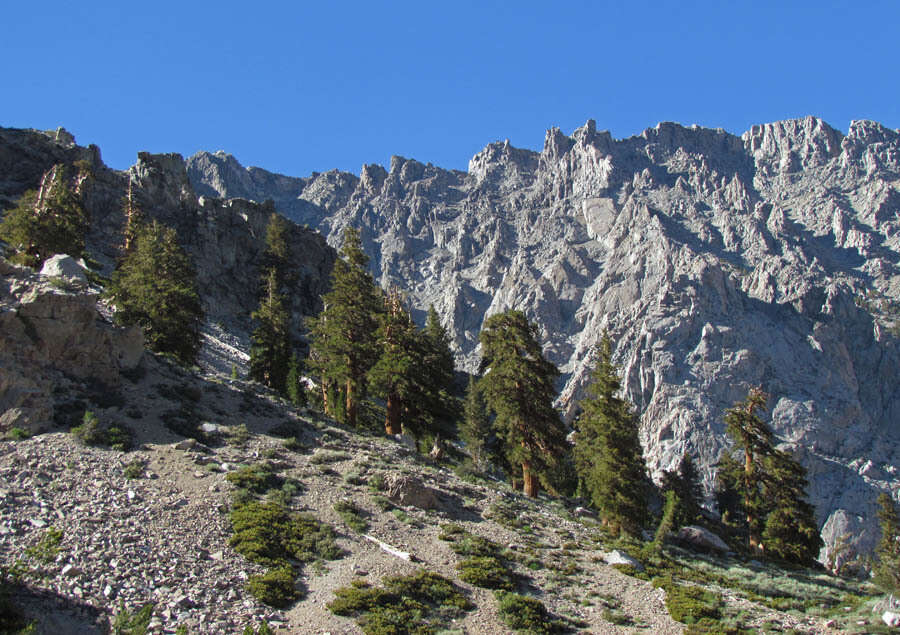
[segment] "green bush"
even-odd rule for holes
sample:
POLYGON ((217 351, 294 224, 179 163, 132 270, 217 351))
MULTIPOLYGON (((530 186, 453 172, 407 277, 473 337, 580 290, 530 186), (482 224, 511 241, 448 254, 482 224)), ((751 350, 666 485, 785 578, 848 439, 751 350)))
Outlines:
POLYGON ((540 600, 530 597, 506 591, 499 590, 494 592, 498 603, 499 614, 504 623, 514 630, 537 634, 545 634, 558 633, 564 630, 562 624, 551 615, 540 600))
POLYGON ((346 500, 340 500, 333 505, 333 509, 338 513, 343 521, 349 528, 358 533, 364 532, 368 527, 368 523, 363 517, 363 511, 353 502, 346 500))
POLYGON ((257 494, 262 494, 266 492, 270 489, 278 488, 283 485, 284 479, 273 472, 268 466, 258 465, 251 465, 239 469, 226 475, 226 480, 239 489, 244 489, 257 494))
POLYGON ((504 563, 494 556, 474 556, 461 561, 457 566, 462 581, 484 588, 510 590, 514 589, 514 574, 504 563))
POLYGON ((96 416, 90 411, 85 411, 81 425, 71 428, 72 434, 85 445, 105 447, 120 451, 126 451, 130 449, 132 444, 132 434, 125 426, 111 425, 104 427, 96 416))
POLYGON ((283 506, 273 502, 262 503, 253 501, 234 508, 230 515, 234 533, 228 542, 232 547, 251 561, 270 566, 276 566, 291 558, 306 562, 318 559, 333 560, 339 558, 343 553, 337 545, 333 528, 308 514, 291 515, 283 506))
POLYGON ((720 609, 723 605, 722 596, 716 593, 694 586, 682 585, 674 582, 671 576, 653 578, 652 583, 654 587, 663 588, 666 592, 666 607, 673 620, 686 624, 696 624, 704 620, 718 620, 721 616, 720 609))
POLYGON ((125 465, 123 469, 123 475, 128 479, 138 479, 142 477, 144 472, 144 464, 140 461, 135 460, 125 465))
POLYGON ((460 617, 475 606, 450 581, 434 573, 422 570, 413 575, 386 578, 383 588, 375 588, 361 582, 336 590, 334 599, 327 607, 336 615, 354 617, 366 635, 382 635, 407 633, 419 635, 431 634, 449 625, 451 621, 460 617))
POLYGON ((247 583, 247 589, 256 599, 265 604, 278 608, 288 608, 299 596, 295 588, 295 576, 290 566, 283 565, 272 569, 263 574, 250 577, 247 583))

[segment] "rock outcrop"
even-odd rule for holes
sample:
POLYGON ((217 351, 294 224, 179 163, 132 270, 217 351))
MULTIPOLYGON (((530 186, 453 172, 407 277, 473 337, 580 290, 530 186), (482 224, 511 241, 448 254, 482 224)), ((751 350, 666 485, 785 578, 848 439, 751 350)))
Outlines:
MULTIPOLYGON (((201 153, 188 160, 188 174, 197 192, 273 201, 279 211, 326 234, 335 246, 345 225, 358 226, 379 282, 407 289, 417 308, 434 304, 447 323, 460 366, 471 371, 478 365, 478 331, 488 315, 511 307, 522 309, 538 323, 547 356, 562 369, 560 407, 572 418, 588 381, 592 348, 605 328, 614 336, 626 394, 640 413, 642 442, 653 474, 673 468, 685 450, 699 459, 709 494, 716 461, 727 444, 722 413, 758 384, 770 394, 769 411, 775 431, 808 468, 820 526, 838 528, 850 517, 872 530, 877 491, 889 491, 900 500, 900 395, 895 386, 900 367, 897 336, 900 294, 900 133, 870 121, 854 121, 846 135, 814 117, 755 126, 741 137, 722 131, 664 123, 621 141, 589 122, 570 136, 550 129, 541 152, 517 149, 507 142, 491 144, 471 160, 468 172, 450 171, 395 156, 389 169, 364 165, 360 176, 332 171, 297 179, 241 167, 230 155, 201 153)), ((842 538, 844 554, 868 547, 858 534, 842 538)), ((829 530, 829 550, 837 539, 829 530)))
POLYGON ((52 428, 57 401, 65 401, 69 387, 87 382, 102 390, 113 389, 119 385, 122 373, 134 369, 140 361, 143 350, 143 337, 138 328, 116 328, 102 319, 96 308, 97 294, 83 294, 81 285, 59 276, 35 275, 30 269, 15 267, 0 259, 0 428, 0 434, 15 426, 33 433, 52 428))

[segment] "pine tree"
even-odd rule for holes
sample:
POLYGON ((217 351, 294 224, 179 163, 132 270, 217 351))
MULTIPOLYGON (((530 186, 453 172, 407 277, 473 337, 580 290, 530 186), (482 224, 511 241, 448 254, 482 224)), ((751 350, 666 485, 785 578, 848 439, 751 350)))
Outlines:
POLYGON ((627 402, 616 396, 620 389, 618 370, 612 361, 612 344, 608 334, 605 330, 597 349, 597 361, 588 390, 591 396, 580 403, 582 413, 577 422, 576 449, 576 468, 586 490, 604 522, 613 532, 637 535, 647 519, 648 482, 638 432, 637 418, 627 402))
POLYGON ((874 581, 887 592, 894 593, 900 593, 900 514, 891 496, 885 493, 880 493, 877 502, 879 506, 878 517, 880 526, 881 536, 875 552, 877 560, 874 569, 874 581))
POLYGON ((416 384, 416 393, 412 401, 410 415, 420 421, 422 431, 438 437, 448 438, 454 436, 456 423, 462 414, 458 399, 452 395, 455 378, 454 360, 447 331, 441 323, 437 313, 432 304, 429 308, 425 325, 419 337, 422 354, 416 384))
POLYGON ((478 384, 489 407, 495 414, 494 425, 504 442, 504 449, 511 464, 521 466, 524 493, 529 496, 536 496, 538 480, 546 486, 549 472, 566 449, 566 431, 553 405, 556 394, 554 383, 559 373, 556 367, 544 358, 536 337, 536 327, 530 323, 522 312, 513 310, 489 317, 480 335, 483 375, 478 384))
POLYGON ((672 523, 674 529, 693 524, 696 520, 700 513, 700 486, 698 472, 690 454, 685 451, 676 471, 666 471, 663 476, 662 491, 668 495, 669 491, 673 494, 675 507, 673 513, 672 523))
POLYGON ((264 272, 264 285, 270 271, 274 270, 276 277, 276 288, 281 292, 294 281, 296 276, 292 274, 291 265, 292 256, 288 239, 288 235, 290 231, 290 222, 274 210, 270 215, 266 231, 265 243, 266 247, 263 254, 260 270, 264 272))
POLYGON ((748 534, 748 543, 751 551, 761 551, 761 534, 764 523, 765 508, 761 487, 764 473, 763 462, 773 451, 773 435, 770 428, 760 419, 756 412, 766 410, 767 395, 758 387, 750 391, 746 399, 727 411, 725 417, 726 431, 735 443, 736 447, 743 452, 743 465, 741 491, 743 516, 748 534))
POLYGON ((812 565, 822 545, 815 520, 814 508, 806 499, 807 478, 805 468, 788 453, 776 449, 774 435, 769 427, 756 413, 765 410, 767 395, 757 388, 751 390, 746 399, 727 411, 725 418, 727 433, 733 440, 741 461, 725 456, 721 459, 717 485, 719 502, 724 502, 723 519, 737 526, 746 532, 750 551, 757 554, 767 553, 775 558, 803 565, 812 565))
POLYGON ((132 251, 127 253, 113 274, 107 293, 116 307, 115 320, 123 325, 137 325, 143 330, 147 344, 154 351, 171 354, 182 364, 193 364, 200 347, 200 327, 204 317, 197 288, 195 271, 188 257, 178 244, 175 231, 154 221, 137 229, 132 251))
POLYGON ((37 267, 54 254, 66 253, 75 257, 81 256, 85 246, 85 235, 89 227, 89 217, 82 201, 83 190, 92 177, 89 165, 78 163, 74 172, 69 166, 59 163, 44 175, 38 190, 26 192, 16 207, 6 212, 0 225, 0 237, 16 255, 13 259, 30 266, 37 267))
POLYGON ((307 400, 305 385, 302 380, 301 367, 301 362, 296 353, 292 353, 286 380, 286 393, 291 402, 297 406, 306 406, 307 400))
POLYGON ((276 271, 274 267, 269 270, 266 285, 266 292, 257 310, 251 316, 258 323, 251 336, 249 371, 249 377, 283 394, 287 394, 287 379, 293 353, 292 340, 290 332, 290 318, 277 287, 276 271))
POLYGON ((479 390, 474 376, 470 376, 464 403, 463 421, 460 430, 460 436, 476 468, 483 471, 486 467, 488 460, 488 441, 492 431, 491 422, 483 396, 479 390))
POLYGON ((385 433, 391 435, 400 434, 403 429, 402 422, 403 411, 415 393, 416 388, 417 374, 421 372, 421 343, 410 315, 404 305, 402 296, 398 290, 394 289, 385 297, 385 310, 380 317, 380 324, 377 334, 381 349, 381 355, 369 372, 369 382, 374 393, 386 400, 385 433))
POLYGON ((765 475, 762 486, 762 496, 768 508, 762 535, 762 544, 766 553, 771 557, 805 566, 813 566, 823 544, 814 516, 814 507, 805 500, 808 483, 805 468, 786 452, 775 450, 765 460, 765 475))
POLYGON ((352 426, 357 425, 359 403, 366 396, 368 371, 377 360, 380 353, 376 336, 379 315, 383 309, 382 295, 367 270, 368 258, 362 250, 359 231, 348 226, 344 232, 344 243, 331 275, 331 291, 323 297, 324 309, 320 315, 309 322, 311 341, 309 366, 319 373, 322 384, 324 406, 327 414, 339 416, 352 426), (339 408, 329 400, 339 390, 343 390, 343 407, 339 408))

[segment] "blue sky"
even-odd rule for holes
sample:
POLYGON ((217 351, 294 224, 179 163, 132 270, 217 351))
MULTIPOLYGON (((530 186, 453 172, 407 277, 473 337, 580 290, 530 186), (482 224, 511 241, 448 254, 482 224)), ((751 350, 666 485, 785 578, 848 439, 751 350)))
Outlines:
POLYGON ((556 2, 265 2, 195 1, 111 2, 49 2, 8 2, 3 8, 4 33, 0 43, 3 72, 0 127, 68 128, 81 144, 97 143, 107 164, 122 169, 133 163, 138 150, 191 154, 198 150, 227 150, 243 163, 297 176, 335 168, 357 172, 363 163, 387 163, 393 153, 460 170, 487 143, 508 138, 515 146, 541 149, 545 129, 557 125, 567 134, 589 118, 621 139, 665 120, 721 128, 740 134, 752 124, 814 114, 845 132, 851 119, 872 118, 892 128, 900 128, 900 2, 556 2))

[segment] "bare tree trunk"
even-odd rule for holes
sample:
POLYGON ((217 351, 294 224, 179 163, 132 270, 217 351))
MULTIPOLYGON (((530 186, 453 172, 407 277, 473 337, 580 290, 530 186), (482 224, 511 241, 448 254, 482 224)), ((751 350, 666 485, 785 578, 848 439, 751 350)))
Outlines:
POLYGON ((353 390, 353 380, 348 378, 346 385, 346 416, 347 424, 352 427, 355 427, 357 422, 357 414, 358 408, 353 390))
POLYGON ((401 413, 400 401, 394 392, 389 392, 386 407, 385 430, 387 435, 395 435, 401 433, 400 417, 401 413))
POLYGON ((522 462, 523 484, 523 491, 526 496, 532 497, 536 496, 537 490, 537 485, 535 477, 530 468, 530 464, 527 462, 522 462))

